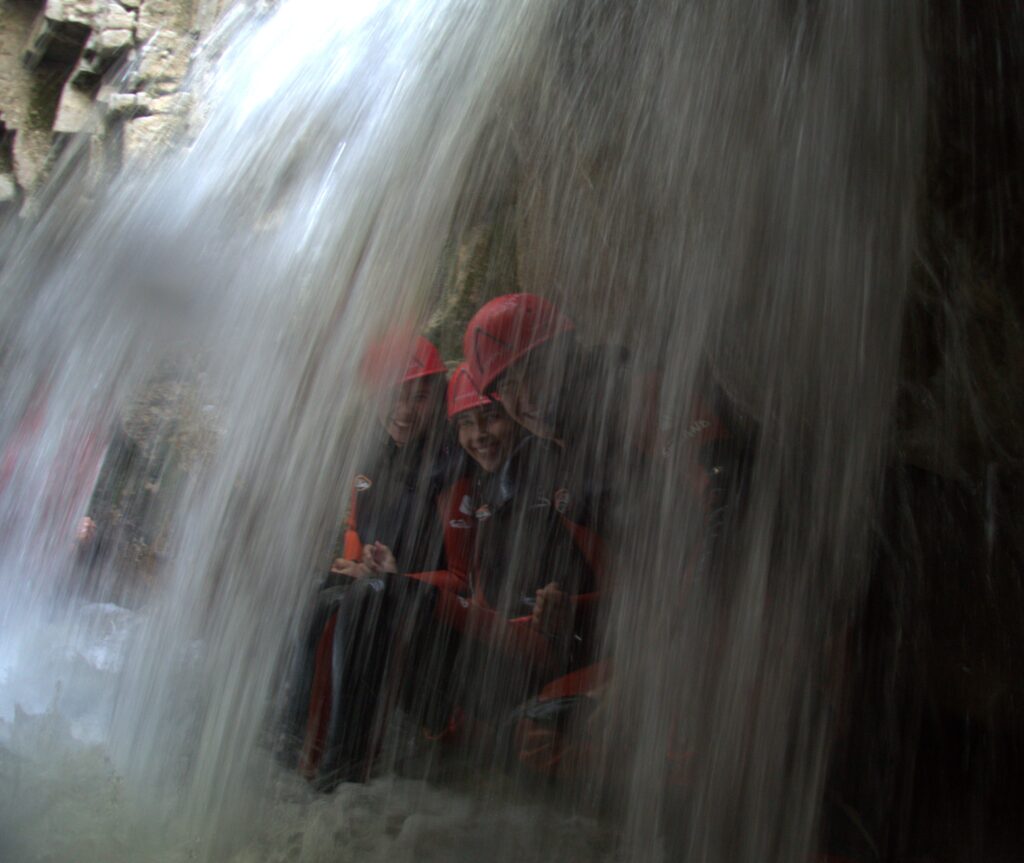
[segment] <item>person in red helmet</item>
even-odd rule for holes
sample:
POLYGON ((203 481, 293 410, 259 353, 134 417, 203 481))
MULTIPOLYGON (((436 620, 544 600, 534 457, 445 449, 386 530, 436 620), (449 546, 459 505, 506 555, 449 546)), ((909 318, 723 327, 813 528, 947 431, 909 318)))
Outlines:
POLYGON ((471 601, 464 611, 453 608, 453 622, 464 634, 464 648, 459 654, 454 679, 462 687, 453 700, 469 714, 485 720, 505 719, 516 706, 541 690, 546 683, 589 662, 593 654, 594 619, 601 567, 600 540, 583 526, 571 522, 565 515, 569 495, 565 487, 564 452, 558 443, 538 436, 520 422, 524 432, 498 469, 480 473, 472 493, 476 523, 474 549, 470 572, 471 601))
MULTIPOLYGON (((709 510, 720 511, 723 486, 733 481, 732 463, 723 463, 725 433, 716 413, 695 402, 688 418, 679 421, 667 436, 656 421, 659 375, 634 367, 623 349, 608 346, 584 347, 577 338, 575 324, 547 299, 523 293, 504 295, 488 302, 471 318, 464 336, 464 350, 480 390, 498 399, 512 417, 534 435, 554 442, 560 451, 561 510, 567 521, 597 537, 608 535, 610 520, 620 529, 629 527, 630 513, 620 508, 626 487, 638 476, 644 476, 671 445, 684 445, 693 450, 680 490, 692 494, 709 510)), ((547 773, 562 771, 586 749, 584 741, 565 734, 565 727, 582 724, 593 707, 592 693, 600 692, 612 670, 606 662, 600 661, 553 681, 537 697, 519 707, 520 762, 547 773)), ((549 583, 537 592, 533 616, 542 624, 580 617, 580 605, 558 569, 552 569, 549 583)), ((589 654, 600 660, 600 652, 589 654)))
POLYGON ((436 499, 442 487, 447 466, 443 417, 447 371, 435 346, 420 335, 412 338, 411 352, 405 340, 393 335, 372 345, 364 357, 361 370, 364 380, 378 392, 377 417, 384 432, 375 456, 369 460, 369 469, 353 479, 347 523, 339 554, 331 570, 334 574, 359 578, 368 574, 376 542, 389 546, 404 569, 411 571, 443 569, 443 542, 434 517, 436 499))
POLYGON ((462 363, 454 372, 449 383, 447 403, 448 417, 454 428, 459 444, 467 455, 486 473, 494 473, 503 465, 518 437, 514 423, 500 404, 481 394, 473 381, 466 364, 462 363))
MULTIPOLYGON (((460 558, 456 525, 473 530, 472 554, 467 557, 467 598, 440 595, 435 615, 458 641, 450 674, 436 673, 433 678, 444 681, 439 704, 455 705, 459 713, 507 729, 511 711, 550 682, 589 663, 594 653, 594 620, 601 560, 600 540, 583 526, 570 522, 563 513, 561 446, 532 434, 510 418, 500 403, 480 393, 465 363, 455 373, 449 387, 449 415, 457 430, 461 446, 477 465, 454 490, 447 528, 449 565, 460 558), (504 445, 494 447, 489 438, 500 437, 504 445)), ((435 706, 434 715, 445 717, 435 706)))
POLYGON ((558 409, 565 379, 570 373, 579 352, 573 323, 552 304, 539 296, 523 293, 500 296, 485 304, 470 320, 464 338, 464 351, 471 374, 483 393, 496 396, 514 419, 538 437, 554 440, 566 431, 559 424, 558 409))
MULTIPOLYGON (((451 456, 449 438, 444 421, 444 403, 447 371, 435 346, 423 337, 397 329, 367 349, 360 368, 363 381, 376 392, 380 436, 362 472, 353 477, 347 519, 336 547, 336 558, 304 626, 305 637, 293 657, 280 727, 282 759, 291 763, 302 757, 298 748, 307 735, 307 727, 318 720, 310 711, 314 702, 321 645, 328 644, 346 616, 346 608, 361 604, 361 595, 375 585, 360 586, 373 572, 375 551, 385 545, 406 571, 442 571, 446 568, 443 529, 437 517, 438 498, 447 483, 451 456)), ((367 701, 353 711, 367 724, 374 705, 367 701)))
POLYGON ((386 678, 409 677, 403 701, 409 710, 425 690, 413 684, 414 678, 424 681, 446 678, 450 661, 444 644, 448 631, 434 615, 438 588, 451 595, 468 596, 475 520, 470 502, 477 474, 502 462, 519 429, 496 404, 478 394, 463 370, 457 370, 447 390, 448 413, 463 446, 461 463, 450 472, 454 476, 438 500, 435 514, 437 529, 444 534, 445 567, 413 567, 386 542, 376 538, 363 544, 358 537, 358 519, 352 517, 346 543, 352 566, 336 561, 335 572, 353 572, 360 581, 348 587, 332 606, 330 615, 319 616, 316 645, 312 645, 312 675, 304 694, 308 702, 298 766, 307 779, 323 790, 331 790, 337 782, 364 780, 373 762, 381 717, 376 714, 386 678))
MULTIPOLYGON (((604 534, 613 473, 623 466, 611 451, 621 437, 614 428, 619 417, 610 417, 603 412, 605 387, 622 387, 623 357, 606 349, 585 350, 577 340, 574 323, 549 301, 534 294, 520 293, 500 296, 483 305, 469 321, 464 337, 464 350, 470 371, 481 391, 501 402, 508 414, 531 434, 557 446, 557 504, 561 515, 593 537, 604 534)), ((554 570, 548 582, 536 593, 534 611, 538 623, 547 627, 564 624, 570 613, 559 574, 554 570)))
MULTIPOLYGON (((447 569, 443 577, 433 577, 434 573, 412 573, 414 577, 464 593, 469 593, 469 573, 474 553, 475 513, 482 478, 499 470, 522 437, 520 427, 512 421, 500 404, 480 394, 469 374, 466 364, 462 363, 453 372, 448 385, 446 402, 448 419, 460 449, 461 464, 455 464, 451 473, 454 478, 440 496, 439 512, 442 518, 447 569)), ((377 542, 367 560, 368 567, 378 573, 410 573, 401 569, 392 549, 384 543, 377 542)))
POLYGON ((513 419, 533 435, 554 442, 560 450, 562 513, 572 521, 604 536, 615 489, 624 487, 624 476, 641 468, 646 457, 637 431, 646 424, 630 421, 641 383, 625 349, 614 346, 584 347, 577 338, 575 324, 548 300, 532 294, 520 293, 497 297, 481 307, 469 321, 464 337, 464 349, 472 376, 483 393, 498 400, 513 419))

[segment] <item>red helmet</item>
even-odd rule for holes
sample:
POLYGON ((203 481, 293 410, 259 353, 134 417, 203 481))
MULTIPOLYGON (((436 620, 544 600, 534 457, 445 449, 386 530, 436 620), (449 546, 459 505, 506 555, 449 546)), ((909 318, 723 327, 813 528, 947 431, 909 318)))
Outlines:
POLYGON ((463 362, 457 367, 449 381, 447 392, 447 413, 449 420, 458 414, 477 407, 492 404, 492 400, 480 393, 470 374, 467 364, 463 362))
POLYGON ((493 299, 480 308, 469 322, 464 337, 464 353, 470 372, 482 393, 488 393, 499 376, 530 351, 560 334, 575 330, 573 323, 548 301, 536 295, 521 293, 506 295, 493 299))
POLYGON ((436 374, 445 374, 447 370, 436 347, 423 336, 395 330, 368 347, 362 359, 361 368, 364 379, 372 385, 382 389, 395 387, 412 380, 436 374))

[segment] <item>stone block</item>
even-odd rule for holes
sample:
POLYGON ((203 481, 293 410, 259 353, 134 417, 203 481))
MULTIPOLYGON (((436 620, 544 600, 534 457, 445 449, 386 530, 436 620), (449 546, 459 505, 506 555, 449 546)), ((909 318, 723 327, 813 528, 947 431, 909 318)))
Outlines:
POLYGON ((48 19, 54 22, 75 23, 91 28, 94 24, 95 18, 101 7, 96 0, 47 0, 43 15, 48 19))
POLYGON ((192 40, 185 36, 168 32, 161 32, 152 38, 141 50, 142 56, 137 73, 138 83, 141 88, 163 94, 174 92, 188 71, 193 47, 192 40))
POLYGON ((151 83, 147 85, 148 92, 155 96, 167 96, 172 95, 178 92, 180 82, 172 80, 166 80, 151 83))
POLYGON ((71 75, 72 82, 81 89, 91 89, 99 83, 102 77, 111 67, 121 55, 134 46, 132 30, 105 30, 94 34, 89 38, 71 75))
POLYGON ((130 93, 112 93, 102 98, 109 112, 119 115, 128 116, 145 116, 151 113, 148 97, 144 94, 130 93))
MULTIPOLYGON (((188 110, 190 102, 189 98, 186 94, 180 93, 172 93, 174 94, 160 96, 146 100, 149 110, 154 114, 169 114, 182 115, 188 110)), ((140 94, 144 99, 144 95, 140 94)))
POLYGON ((99 81, 108 65, 102 57, 94 51, 89 53, 83 52, 71 73, 69 79, 74 86, 82 90, 91 90, 99 81))
POLYGON ((185 33, 191 29, 193 15, 192 0, 145 0, 140 7, 137 28, 137 35, 141 42, 147 40, 159 33, 185 33))
POLYGON ((107 31, 112 30, 123 30, 134 31, 137 21, 137 16, 135 12, 127 10, 115 3, 111 3, 99 18, 98 22, 101 30, 107 31))
POLYGON ((96 127, 95 107, 91 97, 69 81, 64 87, 61 95, 53 128, 53 132, 69 134, 94 131, 96 127))
POLYGON ((26 67, 33 69, 45 62, 54 64, 69 65, 75 62, 90 35, 90 21, 82 21, 77 18, 61 18, 51 17, 48 4, 47 9, 38 16, 29 34, 22 56, 23 62, 26 67))
POLYGON ((180 119, 174 115, 155 115, 134 120, 125 124, 123 132, 124 138, 124 155, 128 160, 157 154, 168 147, 173 141, 180 128, 180 119))
POLYGON ((6 173, 0 173, 0 204, 11 203, 17 200, 18 193, 16 180, 12 174, 6 173))
POLYGON ((104 29, 98 33, 96 37, 100 53, 111 55, 115 55, 133 46, 133 32, 129 29, 104 29))
POLYGON ((15 136, 12 147, 15 176, 20 187, 30 192, 36 188, 42 177, 51 145, 52 133, 50 129, 31 129, 21 128, 15 136))

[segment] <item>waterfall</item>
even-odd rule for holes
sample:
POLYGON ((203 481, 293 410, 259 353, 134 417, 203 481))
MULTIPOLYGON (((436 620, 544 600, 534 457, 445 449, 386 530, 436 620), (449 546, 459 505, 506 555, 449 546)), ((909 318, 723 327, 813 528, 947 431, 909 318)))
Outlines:
POLYGON ((892 442, 902 316, 914 249, 925 130, 922 13, 917 4, 818 2, 528 2, 284 0, 275 11, 232 18, 230 37, 211 41, 189 84, 197 109, 180 144, 151 163, 131 163, 101 191, 85 194, 73 156, 39 216, 16 232, 0 273, 1 437, 13 459, 0 499, 9 529, 0 550, 0 771, 20 778, 0 795, 0 822, 13 859, 98 860, 516 859, 754 861, 811 859, 817 844, 843 680, 844 638, 863 605, 875 552, 879 489, 892 442), (507 287, 553 298, 592 344, 623 345, 653 386, 606 390, 588 409, 595 424, 657 414, 659 451, 640 464, 616 462, 605 644, 616 668, 602 703, 600 773, 567 793, 444 787, 385 777, 320 798, 268 756, 267 736, 283 663, 315 588, 376 420, 358 379, 359 358, 372 335, 393 321, 425 322, 441 301, 443 262, 462 230, 493 216, 492 201, 512 202, 516 255, 507 287), (186 381, 201 465, 165 491, 169 530, 154 584, 136 609, 86 604, 76 589, 75 531, 119 415, 154 380, 186 381), (687 431, 695 402, 714 390, 733 410, 743 499, 711 530, 690 489, 687 431), (669 749, 686 752, 679 783, 669 749))

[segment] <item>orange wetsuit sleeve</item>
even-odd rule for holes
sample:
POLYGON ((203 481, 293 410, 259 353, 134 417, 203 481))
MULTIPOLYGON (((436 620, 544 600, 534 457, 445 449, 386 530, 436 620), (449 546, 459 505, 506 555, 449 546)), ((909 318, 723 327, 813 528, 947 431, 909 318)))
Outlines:
POLYGON ((362 560, 362 549, 363 545, 356 528, 356 494, 353 490, 346 523, 342 557, 347 560, 356 561, 362 560))

